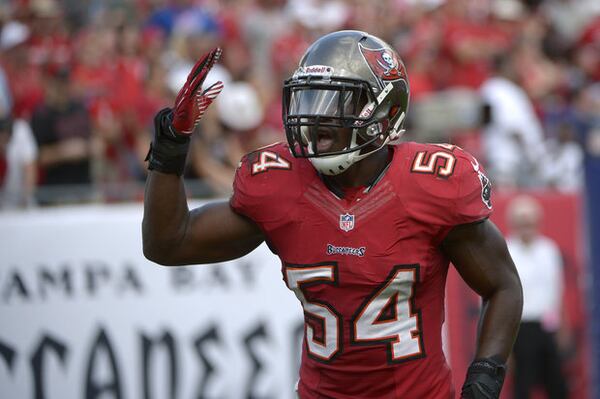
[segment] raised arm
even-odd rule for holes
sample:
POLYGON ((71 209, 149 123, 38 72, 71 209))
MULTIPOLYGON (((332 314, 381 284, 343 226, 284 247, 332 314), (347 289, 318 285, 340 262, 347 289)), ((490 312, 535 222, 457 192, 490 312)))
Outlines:
POLYGON ((498 398, 504 377, 504 365, 510 353, 517 334, 521 315, 523 300, 520 280, 503 237, 495 225, 489 219, 479 223, 457 226, 448 235, 443 243, 443 250, 467 284, 482 297, 483 303, 475 360, 469 369, 462 394, 462 398, 498 398))
POLYGON ((146 185, 146 192, 144 206, 144 217, 142 226, 144 254, 148 259, 163 265, 177 265, 220 262, 241 257, 256 248, 264 239, 261 231, 252 221, 233 212, 227 201, 214 202, 188 212, 182 179, 175 175, 164 174, 159 172, 150 172, 146 185))
POLYGON ((208 72, 220 56, 220 49, 215 49, 203 57, 194 67, 178 95, 173 109, 163 109, 155 116, 155 136, 148 156, 150 172, 147 178, 142 229, 144 255, 150 260, 163 265, 178 265, 202 263, 212 263, 236 258, 246 254, 258 246, 263 240, 262 233, 255 223, 233 211, 227 202, 219 202, 203 206, 190 212, 188 209, 182 175, 191 135, 204 112, 220 92, 223 87, 222 82, 218 82, 202 92, 199 91, 208 72))

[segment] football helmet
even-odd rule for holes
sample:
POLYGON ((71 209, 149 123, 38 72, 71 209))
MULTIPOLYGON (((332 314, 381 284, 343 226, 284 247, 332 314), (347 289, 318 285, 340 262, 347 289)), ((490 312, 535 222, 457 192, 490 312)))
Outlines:
POLYGON ((323 36, 311 45, 302 58, 297 69, 291 77, 284 82, 282 108, 286 136, 293 156, 308 158, 319 172, 326 175, 337 175, 347 170, 350 166, 400 138, 404 131, 402 127, 409 104, 409 85, 404 65, 396 51, 382 40, 365 32, 348 30, 335 32, 323 36), (339 151, 318 151, 319 130, 346 128, 352 131, 348 146, 339 151))

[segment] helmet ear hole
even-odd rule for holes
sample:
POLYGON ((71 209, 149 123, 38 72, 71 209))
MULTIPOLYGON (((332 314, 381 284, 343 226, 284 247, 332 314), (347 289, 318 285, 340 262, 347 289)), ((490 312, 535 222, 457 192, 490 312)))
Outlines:
POLYGON ((400 108, 400 107, 396 105, 393 105, 390 109, 388 114, 390 118, 393 118, 398 112, 400 108))
POLYGON ((368 136, 373 137, 381 133, 382 133, 382 124, 380 123, 376 123, 367 127, 366 131, 368 136))

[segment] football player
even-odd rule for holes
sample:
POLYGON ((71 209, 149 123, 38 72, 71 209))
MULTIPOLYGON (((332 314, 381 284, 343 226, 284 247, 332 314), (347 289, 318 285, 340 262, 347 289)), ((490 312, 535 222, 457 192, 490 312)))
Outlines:
POLYGON ((305 332, 298 390, 301 399, 332 398, 454 398, 451 376, 442 348, 445 282, 450 260, 468 285, 482 297, 483 305, 475 357, 462 387, 462 398, 499 398, 505 373, 505 364, 515 338, 522 309, 521 284, 501 233, 488 218, 492 210, 490 183, 477 160, 457 146, 399 142, 409 102, 409 86, 404 65, 395 51, 382 40, 360 31, 341 31, 325 35, 309 47, 293 76, 284 82, 283 115, 287 141, 253 151, 242 159, 234 179, 232 199, 188 211, 182 175, 191 134, 203 113, 223 87, 220 81, 202 92, 201 83, 222 52, 217 48, 197 62, 172 109, 160 110, 155 119, 155 137, 150 151, 143 224, 144 256, 164 266, 220 262, 244 256, 264 241, 281 260, 284 280, 304 307, 305 332))

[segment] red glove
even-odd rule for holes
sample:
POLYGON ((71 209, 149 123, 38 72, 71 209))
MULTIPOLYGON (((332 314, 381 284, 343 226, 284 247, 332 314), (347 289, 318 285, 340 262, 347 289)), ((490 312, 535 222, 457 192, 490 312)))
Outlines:
POLYGON ((219 58, 222 52, 220 48, 216 48, 209 53, 203 56, 196 64, 188 76, 187 81, 179 92, 173 109, 167 108, 163 109, 156 114, 154 119, 155 131, 154 139, 151 144, 146 160, 149 161, 148 169, 181 176, 184 171, 191 134, 206 110, 223 88, 223 83, 218 81, 203 92, 199 92, 208 73, 214 64, 219 58))
POLYGON ((188 76, 186 82, 178 94, 173 109, 172 126, 177 133, 188 135, 191 134, 208 107, 221 91, 223 88, 223 82, 218 81, 202 92, 199 92, 208 73, 221 56, 222 50, 217 47, 210 52, 204 55, 196 64, 188 76))

